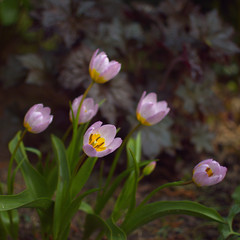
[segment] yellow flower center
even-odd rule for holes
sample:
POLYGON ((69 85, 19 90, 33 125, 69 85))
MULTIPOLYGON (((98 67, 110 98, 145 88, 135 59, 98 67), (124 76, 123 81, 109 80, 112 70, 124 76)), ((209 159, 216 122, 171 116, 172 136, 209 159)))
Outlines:
POLYGON ((32 129, 28 122, 25 122, 24 120, 24 126, 27 130, 27 131, 31 132, 32 129))
POLYGON ((89 144, 93 146, 96 150, 97 151, 102 151, 106 149, 105 144, 105 140, 102 136, 101 138, 101 135, 98 133, 94 134, 91 134, 89 138, 89 144))
POLYGON ((97 69, 89 69, 89 72, 92 79, 94 81, 97 83, 101 83, 100 84, 107 82, 106 81, 103 77, 99 77, 100 73, 95 70, 97 69))
POLYGON ((140 113, 137 113, 136 115, 139 122, 144 125, 148 126, 152 126, 151 125, 147 120, 146 122, 146 119, 142 117, 140 113))
POLYGON ((208 177, 211 177, 213 174, 212 170, 208 167, 207 166, 206 170, 205 170, 208 175, 208 177))

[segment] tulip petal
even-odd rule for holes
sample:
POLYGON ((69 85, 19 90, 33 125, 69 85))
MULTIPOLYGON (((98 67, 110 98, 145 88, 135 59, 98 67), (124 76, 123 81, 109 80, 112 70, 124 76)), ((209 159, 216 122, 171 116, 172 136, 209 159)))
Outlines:
POLYGON ((107 69, 106 69, 98 76, 101 77, 105 79, 107 81, 115 77, 119 72, 121 68, 121 64, 115 61, 111 61, 108 66, 107 69))
POLYGON ((99 128, 98 132, 101 136, 102 137, 105 139, 105 146, 108 146, 114 139, 116 135, 116 127, 114 125, 108 124, 107 125, 103 125, 103 126, 99 128))
POLYGON ((94 147, 88 144, 84 145, 83 146, 83 150, 87 156, 88 155, 90 157, 96 157, 97 156, 97 152, 94 147))

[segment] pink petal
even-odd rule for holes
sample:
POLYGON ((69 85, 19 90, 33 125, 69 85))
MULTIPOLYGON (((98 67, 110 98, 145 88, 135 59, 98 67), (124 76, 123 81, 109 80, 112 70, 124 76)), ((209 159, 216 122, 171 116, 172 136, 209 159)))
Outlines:
POLYGON ((139 101, 137 108, 136 113, 139 113, 142 106, 142 102, 146 94, 146 91, 144 91, 139 101))
POLYGON ((121 64, 115 61, 111 61, 108 66, 107 69, 104 69, 106 70, 102 72, 99 77, 102 77, 107 81, 115 77, 119 72, 121 68, 121 64))
POLYGON ((116 135, 116 128, 115 126, 110 124, 107 124, 100 127, 98 131, 102 138, 103 137, 105 140, 105 146, 107 146, 112 143, 112 142, 116 135))
POLYGON ((146 103, 151 103, 149 102, 156 103, 157 101, 157 94, 152 92, 152 93, 147 94, 145 98, 143 100, 143 104, 146 103))
POLYGON ((91 60, 90 61, 89 68, 92 69, 93 69, 93 64, 97 55, 97 54, 99 50, 100 49, 97 49, 92 56, 91 60))

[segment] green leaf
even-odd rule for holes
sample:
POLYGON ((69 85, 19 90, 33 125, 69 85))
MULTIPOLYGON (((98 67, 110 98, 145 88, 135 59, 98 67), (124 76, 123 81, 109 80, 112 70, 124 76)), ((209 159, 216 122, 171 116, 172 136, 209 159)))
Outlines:
POLYGON ((132 149, 127 149, 128 155, 131 155, 132 160, 132 164, 134 164, 134 168, 129 177, 125 183, 123 188, 118 198, 117 199, 112 215, 113 218, 116 222, 127 210, 129 214, 135 206, 135 202, 137 186, 139 174, 139 170, 137 161, 134 156, 131 150, 132 149))
POLYGON ((2 220, 2 216, 1 218, 2 214, 0 212, 0 226, 1 240, 7 240, 7 230, 5 225, 2 220))
MULTIPOLYGON (((68 160, 69 158, 71 173, 74 169, 74 168, 76 165, 79 158, 79 156, 82 150, 83 140, 83 135, 84 135, 89 124, 89 121, 88 123, 80 125, 77 130, 77 131, 73 133, 72 141, 71 141, 69 146, 67 150, 68 160)), ((74 121, 76 121, 75 118, 74 121)))
POLYGON ((3 224, 4 225, 7 232, 12 238, 17 240, 18 238, 18 232, 19 220, 19 216, 17 210, 10 210, 12 211, 7 211, 1 212, 0 217, 3 224))
POLYGON ((91 190, 84 192, 85 193, 81 195, 76 198, 67 206, 62 210, 62 218, 64 222, 64 224, 62 224, 62 227, 58 235, 58 238, 61 239, 66 239, 64 238, 60 238, 68 231, 67 229, 70 224, 73 217, 79 209, 83 198, 84 198, 88 195, 99 190, 100 189, 91 189, 91 190))
POLYGON ((87 158, 85 162, 84 162, 82 166, 77 173, 77 175, 73 178, 70 191, 71 193, 71 198, 73 198, 80 192, 82 188, 85 184, 90 176, 91 173, 96 162, 98 158, 96 157, 90 157, 92 158, 87 158))
POLYGON ((2 211, 6 211, 15 209, 20 208, 33 208, 46 209, 53 203, 51 199, 47 198, 39 198, 33 197, 33 196, 29 190, 27 190, 15 195, 0 195, 0 212, 2 211))
POLYGON ((55 203, 54 210, 54 221, 53 225, 54 239, 58 239, 58 234, 69 224, 64 222, 63 217, 62 211, 69 205, 71 200, 70 197, 70 172, 66 154, 65 147, 63 143, 60 139, 53 135, 51 137, 54 151, 58 166, 58 181, 57 186, 55 203))
MULTIPOLYGON (((28 159, 23 143, 21 142, 19 147, 15 155, 15 159, 18 165, 20 165, 20 169, 22 173, 25 183, 31 194, 32 194, 36 197, 49 197, 51 194, 49 190, 46 182, 42 175, 31 165, 28 159)), ((14 138, 10 141, 9 145, 9 149, 11 153, 12 155, 17 144, 20 137, 21 132, 19 131, 14 138)))
POLYGON ((205 218, 209 220, 218 222, 222 223, 226 222, 224 220, 215 209, 210 208, 195 202, 189 201, 162 201, 158 202, 154 202, 137 209, 127 218, 126 218, 121 227, 127 235, 128 234, 141 226, 154 220, 161 217, 172 214, 181 214, 195 216, 205 218))
MULTIPOLYGON (((112 196, 115 191, 119 186, 120 184, 123 180, 125 178, 134 170, 133 166, 132 168, 127 169, 117 176, 113 181, 109 188, 105 189, 104 189, 103 193, 99 194, 98 198, 96 202, 95 213, 99 214, 103 209, 107 203, 108 201, 112 196)), ((145 161, 139 164, 140 167, 144 166, 151 162, 152 161, 145 161)))
POLYGON ((130 138, 128 141, 126 148, 128 151, 127 150, 128 163, 128 167, 130 167, 134 166, 134 160, 132 156, 133 155, 134 156, 137 163, 139 163, 141 159, 141 132, 138 132, 136 139, 130 138), (131 152, 129 151, 130 149, 131 151, 131 152), (132 154, 131 153, 132 151, 132 154))
POLYGON ((86 227, 84 227, 85 230, 83 238, 84 240, 88 238, 93 232, 94 230, 101 229, 107 236, 108 240, 127 240, 126 234, 122 230, 122 229, 115 225, 115 223, 111 220, 113 219, 107 219, 109 220, 105 221, 99 216, 95 214, 88 214, 87 219, 87 223, 92 223, 84 226, 86 227))

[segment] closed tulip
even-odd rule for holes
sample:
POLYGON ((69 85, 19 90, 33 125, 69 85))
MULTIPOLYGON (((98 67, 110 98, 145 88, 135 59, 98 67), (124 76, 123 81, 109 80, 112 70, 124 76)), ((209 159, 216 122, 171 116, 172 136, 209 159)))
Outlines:
POLYGON ((195 184, 199 186, 207 186, 214 185, 222 181, 224 178, 226 174, 227 170, 227 168, 222 166, 217 162, 211 159, 207 159, 207 160, 202 161, 194 167, 193 171, 193 175, 192 179, 195 184))
POLYGON ((34 133, 39 133, 45 130, 53 120, 53 116, 51 114, 50 116, 51 109, 48 107, 43 107, 43 104, 36 104, 30 108, 26 114, 24 120, 24 126, 29 132, 34 133))
POLYGON ((157 102, 157 97, 156 93, 150 93, 146 95, 146 92, 144 91, 140 100, 137 107, 136 114, 138 120, 141 124, 149 126, 153 125, 159 122, 167 115, 170 110, 171 109, 167 107, 167 102, 165 101, 161 101, 157 102))
POLYGON ((110 62, 105 52, 98 53, 99 50, 97 49, 94 53, 91 59, 89 67, 89 72, 91 77, 94 82, 99 83, 104 83, 110 80, 116 76, 119 72, 121 68, 121 64, 118 62, 113 60, 111 61, 110 62))

